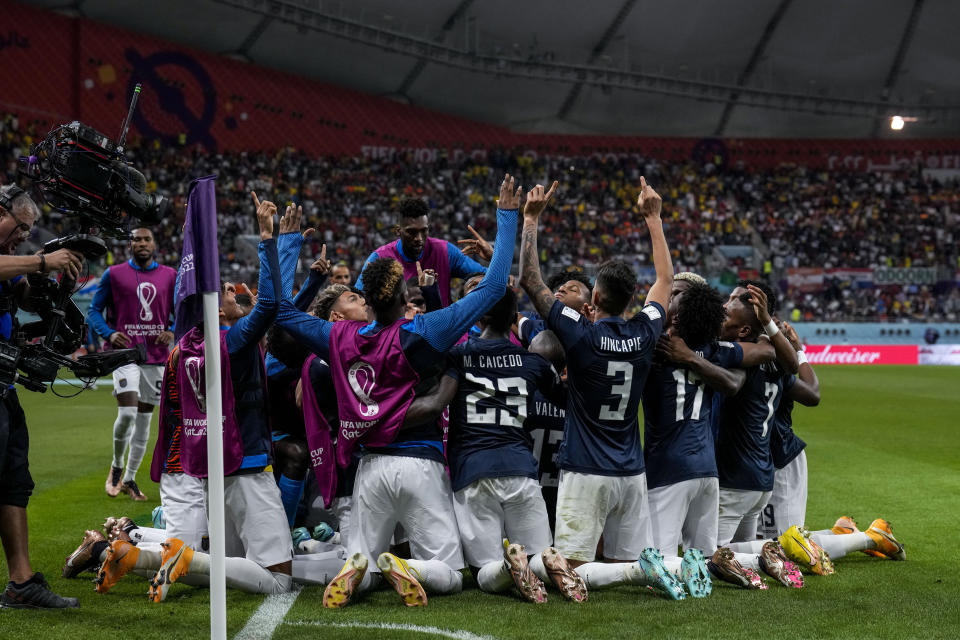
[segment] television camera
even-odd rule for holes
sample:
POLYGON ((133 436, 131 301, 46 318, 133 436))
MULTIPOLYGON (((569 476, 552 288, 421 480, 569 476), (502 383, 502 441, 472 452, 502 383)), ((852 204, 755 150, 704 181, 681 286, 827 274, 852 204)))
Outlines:
MULTIPOLYGON (((72 221, 79 231, 48 241, 43 248, 44 254, 65 248, 82 255, 88 262, 106 255, 107 247, 101 236, 121 237, 128 233, 133 219, 147 224, 158 223, 170 211, 170 202, 160 194, 146 193, 146 178, 126 161, 124 143, 141 88, 138 83, 117 142, 79 121, 57 127, 31 149, 30 156, 21 158, 21 174, 30 180, 37 198, 72 221)), ((70 357, 83 343, 87 328, 81 311, 71 298, 77 283, 73 278, 63 275, 58 283, 41 274, 32 274, 26 277, 30 287, 26 304, 41 318, 16 329, 9 342, 0 342, 0 388, 4 392, 16 381, 29 390, 42 392, 55 380, 60 369, 69 368, 81 382, 91 381, 127 364, 141 362, 146 358, 143 347, 70 357)), ((0 306, 15 314, 16 306, 9 294, 7 299, 0 299, 0 306)))

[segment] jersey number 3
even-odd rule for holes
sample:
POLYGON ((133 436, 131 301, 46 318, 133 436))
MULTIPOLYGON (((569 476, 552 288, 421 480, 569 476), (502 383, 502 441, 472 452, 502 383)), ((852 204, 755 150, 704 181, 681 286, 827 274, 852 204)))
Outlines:
POLYGON ((611 387, 610 395, 619 396, 616 406, 601 405, 600 420, 624 421, 627 407, 632 387, 633 366, 630 362, 618 361, 608 361, 607 375, 616 380, 621 372, 623 376, 622 383, 614 382, 611 387))

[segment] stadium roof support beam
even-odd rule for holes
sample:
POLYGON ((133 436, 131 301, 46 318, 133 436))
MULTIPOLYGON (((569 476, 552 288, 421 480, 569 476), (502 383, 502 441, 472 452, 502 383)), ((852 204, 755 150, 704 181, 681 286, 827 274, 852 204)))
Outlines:
POLYGON ((273 15, 276 20, 395 54, 406 55, 432 63, 477 73, 571 84, 578 83, 716 103, 727 103, 732 92, 739 93, 738 104, 760 108, 874 119, 879 111, 893 108, 922 117, 934 115, 960 117, 960 104, 892 103, 876 99, 833 97, 796 91, 776 90, 745 86, 739 87, 731 83, 684 78, 638 71, 559 62, 532 61, 506 55, 467 51, 414 35, 363 23, 359 21, 306 7, 301 3, 290 0, 214 0, 220 4, 264 15, 273 15))
POLYGON ((252 61, 249 52, 265 31, 273 20, 273 16, 268 14, 263 16, 243 41, 234 53, 249 61, 252 61))
MULTIPOLYGON (((443 43, 447 35, 452 29, 459 19, 463 16, 473 3, 474 0, 462 0, 443 24, 440 33, 433 39, 437 43, 443 43)), ((427 64, 428 60, 424 58, 419 58, 406 76, 397 90, 397 93, 406 96, 409 90, 420 75, 427 64)))
MULTIPOLYGON (((918 20, 924 4, 924 0, 915 0, 910 14, 904 26, 900 41, 886 78, 881 94, 881 100, 889 101, 890 94, 895 85, 898 78, 906 55, 912 42, 918 20)), ((871 137, 878 137, 883 121, 884 113, 880 112, 872 127, 871 137)))
MULTIPOLYGON (((632 9, 637 0, 626 0, 618 11, 597 43, 593 48, 587 62, 588 66, 594 64, 597 58, 603 54, 612 38, 632 9)), ((557 114, 558 118, 562 119, 566 118, 583 89, 583 82, 577 82, 569 91, 557 114)))
MULTIPOLYGON (((765 27, 746 64, 736 79, 737 88, 743 87, 749 80, 765 52, 766 48, 783 17, 793 0, 781 0, 765 27)), ((714 137, 722 137, 734 108, 740 97, 740 91, 733 91, 722 112, 714 133, 714 137)))

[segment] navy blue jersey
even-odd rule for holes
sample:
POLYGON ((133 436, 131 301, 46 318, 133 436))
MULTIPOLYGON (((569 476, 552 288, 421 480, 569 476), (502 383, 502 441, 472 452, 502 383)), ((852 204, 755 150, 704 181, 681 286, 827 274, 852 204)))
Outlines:
POLYGON ((447 453, 454 492, 481 478, 511 476, 538 477, 538 466, 532 452, 533 441, 525 429, 525 423, 534 410, 534 391, 539 388, 552 397, 560 383, 550 364, 539 355, 530 353, 509 341, 472 338, 450 350, 448 375, 459 382, 456 397, 451 401, 447 453))
POLYGON ((775 414, 774 419, 775 428, 771 436, 771 450, 774 468, 780 470, 794 460, 806 446, 805 442, 796 435, 792 428, 792 412, 795 402, 786 395, 796 382, 796 376, 788 374, 783 376, 782 384, 783 390, 783 398, 775 414))
POLYGON ((528 347, 534 337, 545 329, 544 323, 541 317, 535 313, 520 317, 518 328, 519 338, 523 346, 528 347))
POLYGON ((537 392, 534 396, 534 403, 533 410, 527 421, 527 427, 531 435, 534 447, 533 452, 538 463, 540 483, 545 495, 550 490, 555 497, 559 483, 559 468, 557 464, 557 457, 563 437, 566 415, 565 409, 544 397, 541 393, 537 392))
POLYGON ((782 398, 782 373, 774 363, 769 363, 747 369, 745 381, 740 391, 732 398, 727 398, 723 404, 716 450, 719 485, 725 488, 758 491, 769 491, 773 489, 774 473, 770 444, 771 432, 775 429, 774 416, 782 398))
MULTIPOLYGON (((716 393, 693 372, 668 362, 655 362, 643 390, 644 432, 644 447, 648 488, 660 487, 696 478, 717 477, 717 471, 713 430, 713 398, 716 393)), ((743 353, 740 345, 729 342, 718 342, 694 351, 713 364, 726 368, 737 368, 742 361, 743 353)))
POLYGON ((583 473, 613 476, 637 475, 645 470, 638 419, 642 391, 651 363, 656 342, 662 330, 664 311, 658 303, 648 304, 630 320, 619 318, 606 318, 594 323, 557 300, 551 308, 546 327, 553 330, 563 346, 567 357, 568 400, 564 439, 558 459, 560 468, 583 473))

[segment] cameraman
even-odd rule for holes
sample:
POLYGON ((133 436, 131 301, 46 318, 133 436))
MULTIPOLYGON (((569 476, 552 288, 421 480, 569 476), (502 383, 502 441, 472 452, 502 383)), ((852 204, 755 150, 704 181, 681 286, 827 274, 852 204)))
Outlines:
MULTIPOLYGON (((0 607, 23 608, 62 608, 79 606, 77 598, 65 598, 53 593, 41 573, 33 573, 29 561, 26 507, 34 486, 28 467, 28 436, 24 413, 20 406, 15 389, 10 385, 0 401, 0 537, 6 558, 10 580, 0 598, 0 607)), ((0 188, 0 340, 10 342, 13 329, 13 317, 20 301, 25 300, 28 288, 24 275, 57 271, 77 279, 84 258, 64 248, 46 255, 10 256, 29 235, 40 212, 30 196, 14 185, 0 188)))

